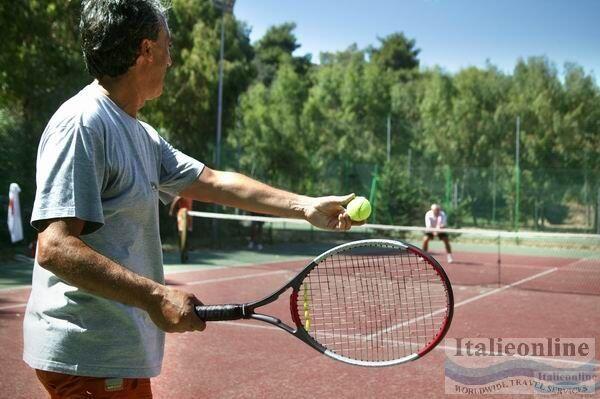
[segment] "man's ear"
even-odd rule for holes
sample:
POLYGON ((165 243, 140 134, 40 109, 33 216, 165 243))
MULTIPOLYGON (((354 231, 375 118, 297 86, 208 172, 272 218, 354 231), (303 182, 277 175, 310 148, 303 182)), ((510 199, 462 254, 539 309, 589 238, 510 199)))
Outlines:
POLYGON ((139 54, 136 63, 138 64, 142 62, 146 63, 149 62, 153 61, 153 57, 152 48, 154 44, 151 40, 147 39, 145 39, 140 43, 139 54))

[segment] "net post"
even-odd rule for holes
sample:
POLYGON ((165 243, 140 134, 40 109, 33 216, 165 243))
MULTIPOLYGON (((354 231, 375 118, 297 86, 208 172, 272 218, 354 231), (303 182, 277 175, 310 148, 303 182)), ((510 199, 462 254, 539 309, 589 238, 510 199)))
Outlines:
POLYGON ((597 189, 597 196, 596 215, 596 234, 600 234, 600 184, 599 187, 597 189))
POLYGON ((497 235, 497 267, 498 283, 498 287, 502 286, 501 267, 501 235, 499 232, 497 235))
POLYGON ((496 227, 496 158, 494 155, 493 164, 493 169, 492 174, 493 172, 492 183, 492 225, 496 227))
MULTIPOLYGON (((520 160, 520 117, 517 117, 516 122, 516 129, 515 152, 515 193, 514 216, 514 230, 517 231, 519 230, 520 204, 520 160)), ((518 243, 518 237, 517 240, 518 243)))
MULTIPOLYGON (((218 242, 219 237, 218 230, 218 219, 214 218, 211 222, 211 231, 212 245, 216 245, 218 242)), ((213 211, 214 213, 218 213, 219 212, 218 205, 214 203, 213 207, 213 211)))
POLYGON ((378 166, 376 163, 374 169, 372 173, 372 178, 369 199, 369 203, 370 201, 372 208, 372 212, 371 219, 374 223, 376 219, 376 192, 377 188, 378 172, 378 166))

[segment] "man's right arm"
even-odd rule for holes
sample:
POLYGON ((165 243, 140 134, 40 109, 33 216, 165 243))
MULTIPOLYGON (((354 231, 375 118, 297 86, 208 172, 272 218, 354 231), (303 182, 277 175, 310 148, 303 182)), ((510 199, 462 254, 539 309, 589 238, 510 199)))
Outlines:
POLYGON ((92 294, 128 305, 137 307, 147 311, 153 321, 158 327, 167 332, 202 331, 206 325, 194 314, 193 306, 201 303, 194 295, 167 287, 131 271, 94 250, 84 243, 79 237, 86 223, 78 218, 48 219, 39 231, 38 240, 37 260, 40 265, 68 283, 92 294))

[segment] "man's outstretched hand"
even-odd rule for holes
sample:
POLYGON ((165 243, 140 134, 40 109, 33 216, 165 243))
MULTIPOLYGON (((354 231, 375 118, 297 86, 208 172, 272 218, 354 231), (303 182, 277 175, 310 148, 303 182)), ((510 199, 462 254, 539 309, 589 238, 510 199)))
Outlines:
POLYGON ((304 211, 306 220, 316 227, 324 229, 344 231, 348 230, 353 226, 365 224, 361 222, 352 221, 346 210, 345 206, 355 197, 355 194, 349 194, 345 196, 329 196, 313 198, 304 211))

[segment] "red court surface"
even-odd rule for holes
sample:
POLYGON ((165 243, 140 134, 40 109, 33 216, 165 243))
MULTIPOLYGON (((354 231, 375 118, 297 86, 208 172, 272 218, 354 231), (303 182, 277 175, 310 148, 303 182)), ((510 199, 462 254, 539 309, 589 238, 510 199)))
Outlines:
MULTIPOLYGON (((373 369, 347 365, 323 356, 292 336, 270 325, 253 321, 211 323, 203 333, 170 334, 167 338, 163 373, 153 380, 154 398, 445 398, 444 375, 445 352, 443 348, 437 348, 422 359, 404 365, 373 369)), ((446 337, 557 337, 600 338, 600 295, 569 294, 519 289, 519 285, 529 283, 552 269, 539 263, 516 257, 510 261, 519 272, 510 276, 512 285, 454 285, 455 303, 454 319, 446 337)), ((194 293, 206 304, 250 301, 266 296, 284 283, 306 264, 303 260, 242 267, 206 269, 167 275, 168 283, 194 293)), ((23 312, 29 289, 0 290, 0 344, 4 354, 1 361, 0 398, 46 398, 33 373, 21 360, 23 312)), ((461 280, 464 274, 477 273, 475 258, 481 263, 481 254, 461 256, 462 262, 446 266, 451 279, 461 280)), ((285 320, 290 320, 286 294, 275 304, 270 305, 265 313, 273 313, 285 320)), ((486 395, 495 398, 528 397, 521 395, 486 395)), ((579 395, 580 398, 600 397, 600 393, 593 395, 579 395)), ((596 346, 596 359, 600 359, 600 349, 596 346)), ((457 398, 474 395, 450 395, 457 398)))

